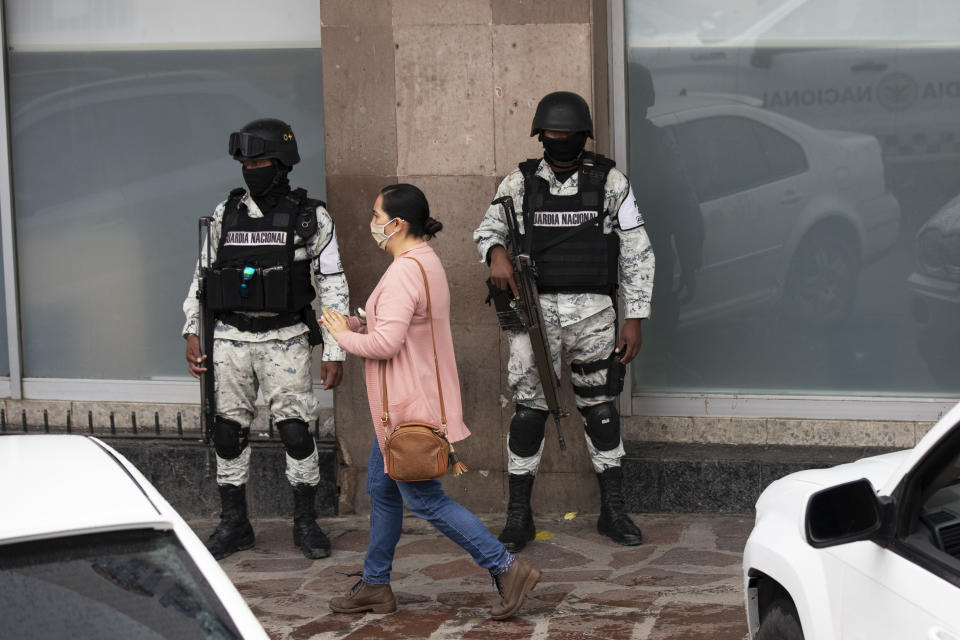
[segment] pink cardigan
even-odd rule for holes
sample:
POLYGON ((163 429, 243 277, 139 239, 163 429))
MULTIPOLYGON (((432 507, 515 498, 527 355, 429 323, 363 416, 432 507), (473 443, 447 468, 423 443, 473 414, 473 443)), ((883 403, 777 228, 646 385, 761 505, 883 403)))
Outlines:
POLYGON ((463 421, 461 397, 450 325, 450 296, 445 272, 437 254, 425 243, 421 243, 398 256, 386 270, 366 302, 366 328, 362 327, 358 318, 349 317, 351 331, 339 334, 338 343, 347 352, 365 358, 365 379, 371 415, 379 444, 383 451, 386 434, 381 425, 381 388, 378 361, 387 359, 386 372, 390 429, 401 423, 418 420, 440 425, 441 416, 423 276, 415 261, 406 258, 415 258, 424 266, 430 286, 433 321, 447 423, 447 436, 451 443, 465 439, 471 434, 463 421))

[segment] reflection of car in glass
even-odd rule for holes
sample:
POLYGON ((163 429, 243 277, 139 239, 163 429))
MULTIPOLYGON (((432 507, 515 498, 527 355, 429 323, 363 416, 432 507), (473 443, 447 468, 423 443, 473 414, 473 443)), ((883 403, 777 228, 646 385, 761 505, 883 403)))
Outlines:
POLYGON ((633 42, 629 60, 646 65, 653 72, 660 95, 675 95, 683 90, 736 93, 758 97, 766 107, 820 128, 854 130, 877 136, 891 161, 904 164, 922 158, 956 157, 960 152, 960 136, 957 132, 957 101, 960 97, 960 80, 955 73, 960 55, 955 43, 960 23, 960 3, 940 0, 787 0, 763 17, 739 30, 700 30, 695 37, 675 37, 633 42))
POLYGON ((268 637, 231 582, 191 529, 137 469, 118 453, 97 439, 70 435, 11 435, 0 437, 0 482, 5 488, 0 494, 0 636, 12 638, 70 638, 80 640, 178 639, 195 638, 223 640, 268 637))
POLYGON ((960 195, 948 203, 922 226, 917 235, 918 268, 909 278, 908 283, 915 294, 914 311, 915 319, 922 324, 927 324, 950 329, 954 334, 960 327, 960 195))
MULTIPOLYGON (((304 158, 292 176, 306 182, 323 172, 320 122, 233 75, 206 70, 123 75, 46 92, 17 106, 12 117, 18 255, 24 322, 24 340, 30 377, 88 376, 92 367, 108 378, 137 379, 156 370, 183 371, 177 358, 145 368, 138 360, 103 357, 109 344, 142 345, 179 331, 183 318, 179 308, 196 256, 196 219, 209 213, 241 180, 239 165, 227 156, 227 136, 248 121, 267 115, 294 123, 304 158), (82 341, 59 326, 66 314, 91 337, 82 341), (127 312, 104 313, 104 308, 150 310, 132 318, 127 312)), ((29 74, 11 80, 27 84, 29 74)), ((158 354, 144 349, 143 359, 158 354)))
POLYGON ((960 196, 956 196, 927 221, 920 229, 917 235, 917 268, 908 278, 908 285, 913 293, 912 312, 918 327, 918 347, 935 378, 943 385, 955 389, 960 373, 957 363, 960 356, 960 344, 957 338, 960 331, 960 196))
POLYGON ((860 266, 895 244, 898 233, 900 212, 898 203, 886 189, 879 145, 874 137, 846 132, 817 130, 732 96, 702 96, 665 98, 650 109, 650 120, 674 135, 704 216, 704 255, 694 298, 681 309, 681 322, 692 322, 726 312, 734 312, 771 298, 783 298, 790 313, 810 322, 826 323, 843 318, 854 302, 860 266))
POLYGON ((686 36, 693 37, 702 21, 695 21, 643 4, 639 4, 630 7, 630 11, 626 16, 626 38, 629 47, 634 43, 647 43, 657 39, 669 41, 686 36))
POLYGON ((760 640, 907 639, 956 640, 960 635, 960 475, 960 405, 952 409, 913 449, 878 456, 831 468, 797 472, 774 482, 761 495, 756 505, 756 523, 744 549, 743 566, 750 637, 760 640))

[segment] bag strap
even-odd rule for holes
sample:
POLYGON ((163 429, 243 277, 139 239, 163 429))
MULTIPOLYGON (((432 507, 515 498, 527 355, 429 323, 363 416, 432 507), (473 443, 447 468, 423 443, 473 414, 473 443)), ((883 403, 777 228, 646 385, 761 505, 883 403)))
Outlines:
MULTIPOLYGON (((416 258, 406 257, 418 264, 422 275, 425 287, 427 307, 427 312, 430 324, 436 376, 441 412, 441 428, 445 435, 447 431, 447 423, 442 388, 436 344, 431 301, 427 276, 423 266, 416 258)), ((384 431, 386 431, 389 419, 387 406, 386 361, 380 360, 380 366, 382 411, 381 420, 384 431)))

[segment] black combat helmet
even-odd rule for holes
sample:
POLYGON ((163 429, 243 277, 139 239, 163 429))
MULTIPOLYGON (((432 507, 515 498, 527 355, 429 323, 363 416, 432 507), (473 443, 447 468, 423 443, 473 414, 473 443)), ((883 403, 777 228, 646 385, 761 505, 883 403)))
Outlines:
POLYGON ((300 161, 296 139, 290 126, 281 120, 269 118, 255 120, 244 125, 240 131, 231 133, 229 140, 229 154, 236 160, 241 161, 268 158, 275 158, 289 169, 300 161))
POLYGON ((533 121, 530 135, 533 136, 545 130, 580 132, 586 132, 589 137, 593 139, 593 127, 588 104, 581 96, 575 93, 564 91, 549 93, 540 100, 533 121))

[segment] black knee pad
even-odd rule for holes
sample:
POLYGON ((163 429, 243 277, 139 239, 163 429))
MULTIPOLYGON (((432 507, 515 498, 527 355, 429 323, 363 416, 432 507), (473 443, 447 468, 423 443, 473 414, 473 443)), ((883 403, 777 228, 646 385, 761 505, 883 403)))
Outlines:
POLYGON ((604 403, 598 405, 580 408, 579 410, 586 422, 585 429, 593 444, 598 451, 608 451, 616 448, 620 442, 620 422, 618 410, 613 403, 604 403))
POLYGON ((216 453, 219 457, 229 460, 239 457, 248 444, 249 428, 241 428, 240 423, 220 416, 216 416, 213 428, 213 439, 216 453))
POLYGON ((510 425, 509 436, 509 449, 515 454, 522 457, 530 457, 538 452, 544 437, 545 423, 549 411, 533 409, 522 405, 517 405, 510 425))
POLYGON ((305 459, 313 453, 316 448, 307 423, 298 419, 286 419, 276 423, 277 430, 288 454, 293 458, 299 460, 305 459))

